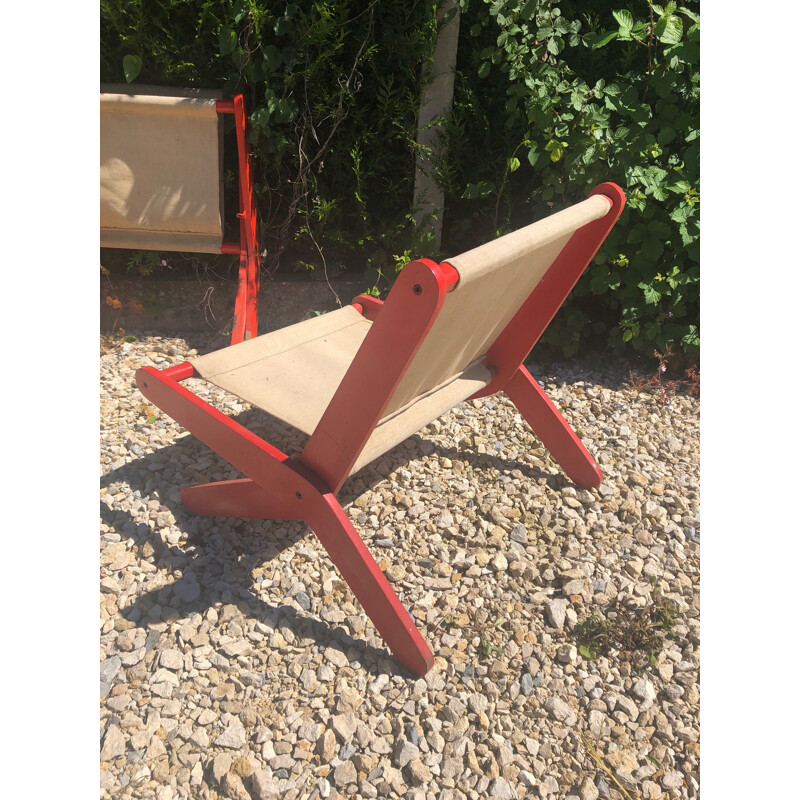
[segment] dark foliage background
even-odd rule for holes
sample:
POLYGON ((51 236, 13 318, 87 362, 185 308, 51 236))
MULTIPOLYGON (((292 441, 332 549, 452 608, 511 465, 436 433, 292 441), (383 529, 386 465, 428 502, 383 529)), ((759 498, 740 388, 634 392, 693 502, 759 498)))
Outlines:
MULTIPOLYGON (((611 179, 624 187, 629 202, 617 226, 547 333, 547 341, 567 356, 588 348, 666 352, 670 348, 696 360, 699 346, 699 1, 683 0, 662 6, 642 0, 625 5, 605 0, 460 1, 461 27, 453 111, 444 122, 443 149, 433 154, 437 177, 447 196, 442 254, 434 251, 430 237, 413 225, 412 211, 417 112, 423 85, 423 64, 431 57, 436 38, 438 2, 325 0, 267 3, 250 0, 101 0, 101 81, 222 88, 227 96, 244 93, 250 117, 250 134, 266 272, 314 269, 363 273, 365 286, 380 292, 401 265, 413 257, 451 255, 579 200, 596 184, 611 179)), ((130 263, 158 270, 161 259, 141 254, 130 263)))

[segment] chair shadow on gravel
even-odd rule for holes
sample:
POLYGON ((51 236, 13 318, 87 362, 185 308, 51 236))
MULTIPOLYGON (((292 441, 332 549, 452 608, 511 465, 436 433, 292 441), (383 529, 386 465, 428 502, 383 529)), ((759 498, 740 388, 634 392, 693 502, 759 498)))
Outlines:
MULTIPOLYGON (((179 490, 193 483, 208 480, 211 473, 225 473, 225 477, 239 477, 225 461, 191 435, 102 475, 100 488, 125 483, 146 502, 157 491, 161 510, 135 514, 100 503, 101 521, 124 538, 134 538, 137 559, 149 559, 160 567, 179 571, 183 574, 171 584, 144 592, 117 613, 143 628, 165 620, 161 614, 150 616, 154 605, 167 610, 167 618, 185 618, 196 612, 202 615, 211 607, 230 603, 238 605, 244 614, 273 628, 288 627, 296 637, 313 639, 320 648, 332 646, 343 651, 351 662, 358 661, 369 673, 397 675, 416 680, 413 675, 392 658, 388 650, 376 648, 353 636, 342 627, 317 618, 288 604, 274 605, 259 598, 253 585, 252 571, 262 564, 276 561, 283 552, 314 533, 303 522, 196 517, 186 510, 179 499, 179 490), (185 534, 187 540, 179 545, 167 545, 147 521, 166 511, 172 512, 175 528, 185 534), (161 463, 181 465, 184 480, 181 484, 161 480, 159 468, 150 468, 161 463), (201 459, 212 464, 199 471, 192 464, 201 459)), ((251 410, 233 417, 242 424, 251 426, 252 415, 262 413, 251 410)), ((279 436, 266 436, 271 442, 286 446, 279 436)))
MULTIPOLYGON (((225 520, 214 526, 232 545, 221 554, 218 550, 211 556, 203 553, 202 534, 190 534, 186 546, 165 546, 153 559, 158 566, 182 570, 182 576, 170 584, 144 592, 117 613, 142 628, 149 628, 151 624, 187 618, 196 612, 202 615, 210 608, 226 604, 235 604, 246 617, 263 623, 276 630, 286 627, 297 637, 311 639, 321 648, 331 646, 344 652, 350 661, 357 661, 369 672, 376 676, 384 672, 413 677, 392 660, 388 651, 379 649, 353 637, 340 626, 333 626, 289 604, 273 604, 260 599, 251 588, 253 569, 304 538, 308 531, 299 527, 265 554, 262 549, 252 552, 247 549, 245 539, 250 537, 240 535, 240 524, 225 520), (155 616, 150 613, 155 607, 157 612, 155 616)), ((147 533, 136 540, 139 553, 147 542, 160 546, 160 538, 150 532, 147 524, 139 524, 138 528, 147 528, 147 533)), ((119 519, 119 511, 100 515, 119 519)), ((269 646, 261 646, 263 656, 269 646)))
MULTIPOLYGON (((100 502, 101 521, 124 538, 134 538, 138 559, 152 558, 159 566, 181 571, 183 575, 171 584, 145 592, 118 613, 142 628, 163 620, 161 616, 151 617, 153 606, 169 609, 167 617, 184 618, 219 604, 238 603, 245 614, 274 628, 286 625, 296 636, 312 638, 320 647, 336 646, 374 675, 385 673, 413 677, 385 651, 352 637, 343 627, 332 625, 290 605, 273 605, 260 599, 254 591, 252 569, 279 558, 280 554, 313 533, 303 522, 295 521, 204 518, 189 514, 180 501, 179 490, 190 484, 240 476, 233 468, 191 434, 105 474, 101 479, 101 488, 124 482, 146 502, 155 491, 162 507, 146 516, 151 520, 165 511, 171 512, 176 528, 187 536, 185 545, 167 545, 145 520, 143 511, 138 520, 127 510, 109 508, 105 502, 100 502), (177 469, 180 473, 180 483, 169 480, 177 469)), ((481 454, 465 448, 443 446, 416 434, 346 481, 338 497, 345 508, 364 492, 385 481, 391 473, 428 454, 467 462, 478 472, 492 469, 504 475, 518 469, 528 479, 544 478, 555 487, 568 484, 568 479, 550 474, 530 463, 503 458, 502 454, 481 454)), ((305 440, 302 433, 254 408, 232 417, 292 456, 299 453, 305 440)))

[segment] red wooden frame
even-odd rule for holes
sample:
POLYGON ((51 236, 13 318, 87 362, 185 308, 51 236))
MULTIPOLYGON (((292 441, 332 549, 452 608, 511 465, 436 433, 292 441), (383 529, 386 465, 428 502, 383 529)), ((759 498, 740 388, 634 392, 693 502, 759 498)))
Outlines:
POLYGON ((233 114, 236 134, 239 181, 239 210, 237 214, 240 224, 240 242, 222 242, 221 253, 239 253, 240 261, 231 345, 257 336, 258 295, 260 282, 260 266, 257 225, 249 144, 246 139, 246 114, 243 95, 237 95, 231 100, 217 100, 216 111, 220 114, 233 114))
MULTIPOLYGON (((304 520, 315 533, 396 658, 412 672, 422 676, 432 667, 433 655, 406 610, 357 533, 335 496, 354 464, 445 301, 445 295, 457 285, 458 273, 452 266, 422 259, 405 266, 384 303, 365 294, 355 298, 352 305, 374 323, 299 459, 293 460, 179 384, 196 373, 189 361, 161 371, 149 366, 137 370, 136 379, 141 393, 244 474, 247 478, 191 486, 180 493, 185 506, 195 514, 227 517, 304 520)), ((606 195, 612 207, 606 216, 577 230, 545 276, 489 350, 484 362, 494 379, 473 398, 504 390, 569 477, 579 486, 596 487, 602 478, 599 468, 566 421, 522 363, 602 243, 624 207, 624 194, 616 184, 604 183, 591 193, 606 195)))

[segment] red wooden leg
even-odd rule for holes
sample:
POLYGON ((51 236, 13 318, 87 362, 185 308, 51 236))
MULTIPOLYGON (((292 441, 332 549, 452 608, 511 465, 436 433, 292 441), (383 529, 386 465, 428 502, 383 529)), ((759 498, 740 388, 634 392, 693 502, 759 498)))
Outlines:
MULTIPOLYGON (((195 395, 167 374, 151 367, 137 369, 137 384, 145 396, 240 471, 255 478, 200 485, 183 491, 182 498, 189 509, 202 513, 242 516, 249 510, 253 515, 305 520, 323 544, 332 560, 397 659, 415 674, 422 676, 433 666, 432 654, 413 622, 334 496, 323 483, 302 465, 293 464, 286 455, 195 395)), ((175 375, 189 378, 183 367, 175 375)))
POLYGON ((244 341, 246 337, 248 306, 247 260, 245 252, 243 250, 240 254, 240 262, 236 298, 235 297, 234 319, 233 328, 231 336, 231 346, 244 341))
POLYGON ((410 616, 371 555, 333 494, 320 494, 314 501, 313 517, 307 520, 340 572, 396 658, 414 674, 422 676, 434 666, 432 653, 414 624, 410 616))
POLYGON ((190 512, 197 515, 254 519, 303 519, 296 503, 288 504, 269 494, 250 478, 193 485, 181 490, 181 500, 190 512))
POLYGON ((503 388, 505 392, 515 405, 555 460, 574 483, 585 488, 597 488, 602 480, 602 474, 599 468, 580 440, 550 399, 524 366, 520 366, 503 388))

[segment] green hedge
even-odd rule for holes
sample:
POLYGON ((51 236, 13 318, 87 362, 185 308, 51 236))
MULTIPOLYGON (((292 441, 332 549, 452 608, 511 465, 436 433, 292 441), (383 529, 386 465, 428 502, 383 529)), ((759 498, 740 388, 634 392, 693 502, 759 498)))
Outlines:
POLYGON ((463 17, 454 112, 448 128, 448 156, 440 161, 440 175, 449 192, 448 219, 455 228, 484 224, 486 235, 518 226, 545 204, 558 208, 581 199, 595 184, 611 179, 626 189, 627 207, 587 274, 579 282, 568 306, 555 319, 546 336, 568 355, 589 344, 621 348, 627 343, 644 352, 681 346, 692 357, 699 345, 699 21, 697 1, 662 7, 639 1, 629 11, 609 2, 587 0, 559 2, 472 2, 463 17))
POLYGON ((346 0, 267 3, 244 0, 101 0, 101 81, 122 82, 132 77, 134 83, 222 88, 228 96, 243 92, 249 114, 249 133, 267 271, 322 267, 321 249, 330 270, 346 265, 361 272, 369 265, 394 268, 392 254, 426 246, 411 224, 420 62, 432 53, 437 31, 432 3, 369 3, 346 0))
MULTIPOLYGON (((584 197, 594 184, 612 179, 625 189, 629 204, 606 244, 547 333, 547 340, 568 355, 588 346, 651 351, 680 347, 693 358, 699 345, 699 3, 694 0, 660 6, 641 0, 626 7, 603 0, 563 1, 556 6, 542 0, 463 0, 454 108, 445 126, 446 151, 434 155, 438 177, 447 194, 443 251, 450 255, 584 197)), ((101 0, 101 77, 103 81, 205 86, 244 93, 250 113, 251 140, 267 270, 347 267, 364 272, 365 284, 382 286, 407 257, 439 255, 411 222, 417 110, 421 93, 421 65, 431 56, 436 37, 436 2, 307 2, 273 3, 184 0, 101 0)))

